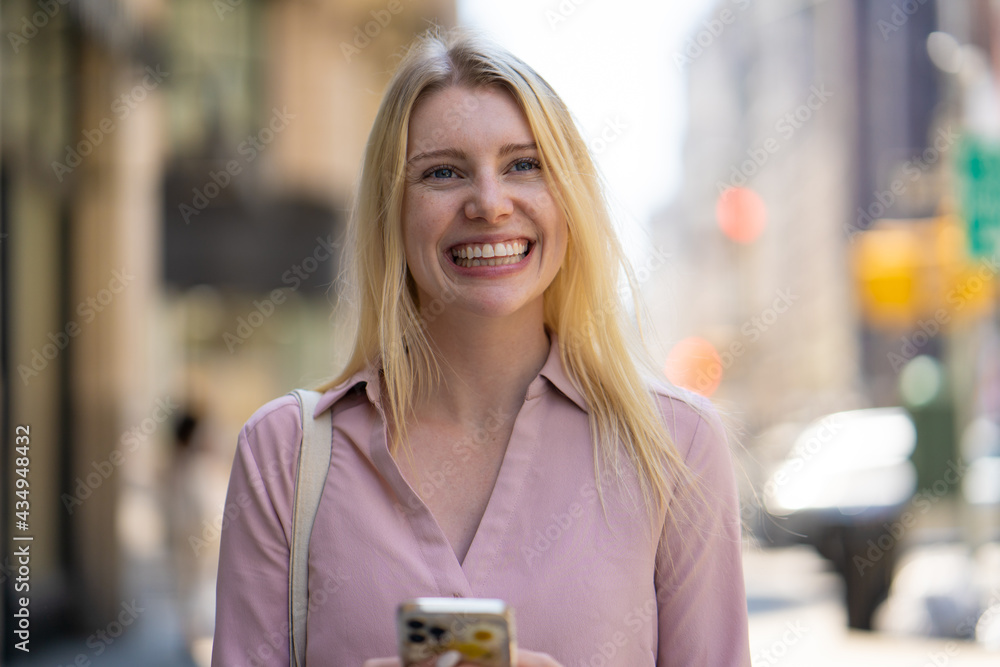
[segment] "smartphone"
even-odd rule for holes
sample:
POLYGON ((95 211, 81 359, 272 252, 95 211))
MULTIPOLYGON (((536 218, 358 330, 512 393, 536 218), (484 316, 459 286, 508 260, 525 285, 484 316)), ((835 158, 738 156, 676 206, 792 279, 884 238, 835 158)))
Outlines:
POLYGON ((458 651, 463 657, 463 661, 486 667, 510 667, 516 650, 513 610, 502 600, 474 598, 417 598, 400 603, 397 615, 397 628, 399 643, 399 653, 403 667, 434 663, 429 660, 449 651, 458 651))

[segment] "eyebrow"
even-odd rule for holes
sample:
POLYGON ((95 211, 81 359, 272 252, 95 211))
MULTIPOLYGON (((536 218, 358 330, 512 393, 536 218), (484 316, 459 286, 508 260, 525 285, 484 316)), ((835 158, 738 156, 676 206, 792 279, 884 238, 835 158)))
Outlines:
MULTIPOLYGON (((454 148, 447 148, 422 152, 408 159, 406 164, 411 164, 417 161, 425 159, 450 158, 461 160, 467 157, 465 152, 454 148)), ((518 152, 532 150, 537 150, 537 145, 534 141, 529 143, 509 143, 502 146, 498 154, 502 157, 518 152)))

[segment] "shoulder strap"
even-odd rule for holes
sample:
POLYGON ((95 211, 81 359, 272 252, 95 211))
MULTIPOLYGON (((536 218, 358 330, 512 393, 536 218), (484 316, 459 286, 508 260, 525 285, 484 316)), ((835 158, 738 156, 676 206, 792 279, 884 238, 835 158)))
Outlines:
POLYGON ((312 418, 321 394, 314 391, 297 389, 292 392, 299 400, 303 435, 299 453, 292 518, 292 542, 290 548, 289 575, 289 605, 290 667, 303 667, 305 663, 306 624, 308 609, 308 558, 310 537, 329 467, 332 444, 332 419, 329 411, 316 420, 312 418))

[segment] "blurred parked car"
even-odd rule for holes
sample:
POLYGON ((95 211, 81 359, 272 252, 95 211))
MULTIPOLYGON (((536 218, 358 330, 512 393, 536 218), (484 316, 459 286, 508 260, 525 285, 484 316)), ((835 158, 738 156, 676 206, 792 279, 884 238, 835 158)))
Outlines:
POLYGON ((877 408, 834 413, 809 424, 796 439, 791 450, 764 485, 762 501, 766 512, 767 538, 773 543, 804 543, 814 546, 822 556, 830 560, 844 579, 849 627, 870 630, 874 610, 888 593, 898 552, 897 546, 915 520, 912 512, 903 513, 916 489, 917 473, 910 459, 916 444, 916 428, 903 408, 877 408))

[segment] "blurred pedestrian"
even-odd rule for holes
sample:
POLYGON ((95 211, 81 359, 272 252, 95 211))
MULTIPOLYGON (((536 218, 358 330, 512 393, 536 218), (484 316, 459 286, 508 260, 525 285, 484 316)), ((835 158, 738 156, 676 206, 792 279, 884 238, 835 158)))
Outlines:
POLYGON ((171 562, 185 643, 193 656, 208 652, 202 649, 210 644, 213 631, 219 545, 215 531, 223 513, 227 462, 216 452, 217 433, 205 411, 191 404, 185 404, 175 422, 172 458, 165 490, 168 519, 171 562))

